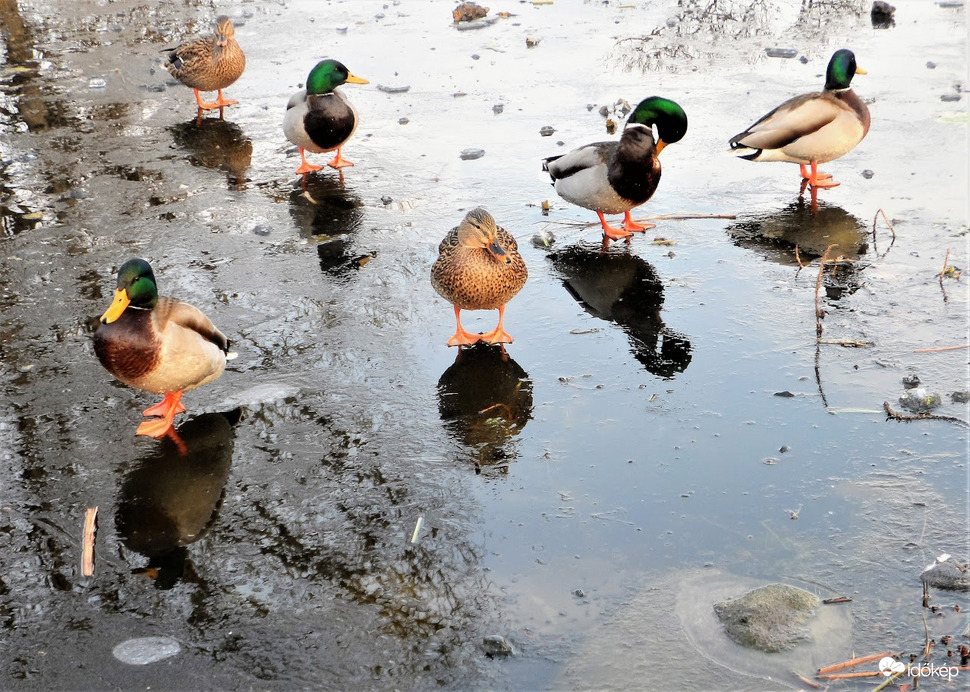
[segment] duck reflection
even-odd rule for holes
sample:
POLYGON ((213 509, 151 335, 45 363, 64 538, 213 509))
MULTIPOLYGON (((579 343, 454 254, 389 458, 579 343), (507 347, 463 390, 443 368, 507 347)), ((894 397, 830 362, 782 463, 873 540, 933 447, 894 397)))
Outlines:
POLYGON ((642 258, 631 254, 624 248, 602 249, 600 245, 571 245, 549 256, 567 291, 593 316, 620 325, 629 338, 634 356, 652 374, 668 379, 685 370, 691 361, 691 344, 685 336, 668 329, 661 318, 661 310, 663 303, 663 286, 654 268, 642 258))
POLYGON ((164 437, 155 452, 142 460, 124 477, 120 491, 115 522, 119 537, 126 547, 147 557, 149 561, 147 568, 137 571, 155 577, 157 588, 170 588, 176 584, 187 568, 187 546, 203 537, 214 523, 221 504, 231 465, 234 443, 233 425, 239 420, 239 409, 228 414, 215 413, 198 416, 179 427, 175 437, 164 437))
POLYGON ((318 175, 304 177, 302 190, 294 190, 290 197, 290 213, 303 237, 315 240, 322 272, 333 276, 345 278, 363 266, 374 257, 375 253, 361 254, 354 251, 353 235, 362 226, 364 215, 362 202, 352 189, 346 186, 341 177, 318 175))
POLYGON ((169 129, 172 133, 174 142, 180 147, 188 151, 192 165, 213 169, 226 170, 228 184, 231 189, 239 189, 244 187, 247 180, 246 175, 251 163, 253 145, 237 124, 219 119, 201 119, 173 125, 169 129))
POLYGON ((477 452, 476 473, 486 467, 507 468, 506 464, 517 456, 510 443, 523 429, 532 416, 533 404, 532 383, 528 375, 506 352, 502 346, 479 343, 469 347, 460 347, 455 361, 441 376, 438 383, 439 414, 447 429, 462 443, 477 452))
POLYGON ((819 202, 814 212, 811 204, 800 199, 777 211, 744 217, 728 227, 727 231, 738 246, 759 252, 769 259, 780 264, 796 266, 807 263, 824 255, 827 248, 834 245, 829 252, 829 258, 843 258, 823 275, 823 282, 829 298, 837 298, 846 292, 854 292, 861 284, 858 260, 868 251, 869 233, 867 226, 862 220, 838 206, 819 202))

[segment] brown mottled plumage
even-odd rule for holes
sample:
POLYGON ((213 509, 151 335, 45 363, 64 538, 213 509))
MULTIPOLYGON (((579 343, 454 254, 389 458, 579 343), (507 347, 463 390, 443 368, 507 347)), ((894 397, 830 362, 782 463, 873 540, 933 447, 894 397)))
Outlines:
POLYGON ((245 68, 246 62, 244 53, 234 38, 234 27, 229 17, 223 15, 216 18, 214 35, 200 38, 171 49, 165 49, 170 53, 164 67, 181 83, 195 90, 196 99, 200 110, 208 110, 234 104, 238 101, 223 99, 222 90, 234 83, 242 74, 245 68), (201 98, 200 92, 218 91, 217 100, 211 103, 204 102, 201 98))
POLYGON ((144 415, 162 417, 140 424, 137 434, 159 437, 167 433, 176 414, 185 410, 180 401, 183 392, 213 381, 221 375, 226 365, 229 344, 227 339, 198 308, 174 299, 158 296, 153 273, 149 264, 140 258, 127 261, 120 269, 114 302, 101 318, 102 322, 94 336, 94 349, 99 360, 106 369, 124 383, 145 391, 166 396, 163 402, 146 410, 144 415))
POLYGON ((522 288, 528 278, 528 270, 518 251, 514 237, 496 224, 494 218, 484 209, 478 208, 469 212, 459 226, 449 232, 439 246, 439 256, 431 270, 432 285, 439 294, 454 305, 457 327, 455 335, 447 342, 449 346, 468 345, 481 341, 495 344, 512 342, 512 338, 503 329, 504 306, 522 288), (479 335, 467 333, 461 326, 459 313, 461 309, 472 310, 499 309, 499 324, 492 332, 479 335))

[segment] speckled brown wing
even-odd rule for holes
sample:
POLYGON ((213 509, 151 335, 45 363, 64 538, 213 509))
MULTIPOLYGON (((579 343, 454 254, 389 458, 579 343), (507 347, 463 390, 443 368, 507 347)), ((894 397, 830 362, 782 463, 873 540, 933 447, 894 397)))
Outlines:
POLYGON ((521 290, 526 281, 528 273, 525 263, 517 251, 517 242, 504 228, 498 227, 497 238, 511 259, 509 263, 500 263, 484 248, 467 248, 459 245, 457 229, 452 229, 439 246, 439 257, 432 267, 432 285, 443 298, 462 309, 471 310, 496 309, 504 305, 521 290))
POLYGON ((191 88, 206 92, 224 89, 237 81, 244 71, 246 62, 244 53, 234 38, 228 38, 224 46, 217 46, 217 36, 209 36, 183 44, 173 49, 165 49, 170 53, 164 67, 181 83, 191 88))

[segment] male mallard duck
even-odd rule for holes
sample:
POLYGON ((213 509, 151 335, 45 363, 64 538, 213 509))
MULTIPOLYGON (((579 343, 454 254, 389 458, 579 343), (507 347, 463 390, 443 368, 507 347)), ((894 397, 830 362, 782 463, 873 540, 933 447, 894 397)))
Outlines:
POLYGON ((162 402, 144 411, 144 416, 161 417, 139 424, 136 434, 159 438, 165 435, 172 426, 175 415, 186 410, 180 402, 183 393, 216 379, 221 375, 226 365, 229 341, 198 308, 168 297, 159 297, 152 268, 144 259, 127 260, 119 269, 115 297, 111 305, 101 317, 101 324, 93 337, 95 352, 102 365, 122 382, 148 392, 165 395, 162 402))
POLYGON ((289 99, 283 123, 284 133, 288 140, 299 147, 301 164, 295 173, 303 175, 319 170, 323 167, 308 163, 305 158, 305 149, 315 154, 336 150, 336 157, 327 164, 336 169, 354 164, 341 157, 341 148, 355 132, 358 124, 358 116, 354 107, 336 88, 346 83, 367 84, 368 80, 354 76, 339 60, 325 59, 316 64, 309 74, 306 83, 306 88, 296 93, 289 99))
POLYGON ((515 239, 504 229, 497 226, 493 217, 482 208, 476 208, 468 213, 459 226, 451 230, 439 245, 439 255, 431 270, 432 285, 441 296, 453 304, 457 324, 456 333, 448 340, 448 346, 470 345, 480 341, 493 344, 512 343, 512 337, 504 331, 503 324, 505 304, 523 288, 529 272, 518 251, 515 239), (460 321, 461 309, 472 310, 499 310, 499 320, 496 328, 485 334, 472 334, 464 330, 460 321))
POLYGON ((199 111, 221 108, 239 103, 237 101, 224 99, 221 91, 235 82, 243 73, 246 62, 244 53, 234 38, 234 27, 229 17, 220 15, 215 22, 215 35, 197 39, 166 51, 170 52, 165 67, 178 81, 194 90, 199 111), (217 100, 211 103, 203 102, 200 92, 217 92, 217 100))
POLYGON ((865 70, 857 67, 855 57, 851 50, 841 49, 834 53, 827 67, 825 87, 822 92, 801 95, 788 100, 761 118, 746 130, 730 139, 732 149, 744 152, 743 158, 755 161, 786 161, 800 164, 801 178, 814 189, 833 187, 839 185, 831 179, 831 175, 818 172, 817 166, 843 156, 862 141, 870 128, 870 115, 866 106, 849 86, 854 74, 866 74, 865 70), (810 173, 806 168, 810 164, 810 173))
POLYGON ((661 168, 657 156, 667 145, 681 140, 687 129, 687 115, 677 103, 661 97, 651 97, 644 100, 634 109, 618 142, 597 142, 580 147, 564 155, 543 159, 543 170, 548 171, 559 196, 572 203, 594 211, 598 214, 604 233, 608 238, 617 239, 628 237, 635 231, 644 231, 655 226, 638 224, 632 219, 630 210, 648 201, 656 191, 661 175, 661 168), (616 214, 621 212, 625 214, 622 230, 608 226, 603 213, 616 214), (657 126, 658 139, 654 139, 652 127, 657 126))

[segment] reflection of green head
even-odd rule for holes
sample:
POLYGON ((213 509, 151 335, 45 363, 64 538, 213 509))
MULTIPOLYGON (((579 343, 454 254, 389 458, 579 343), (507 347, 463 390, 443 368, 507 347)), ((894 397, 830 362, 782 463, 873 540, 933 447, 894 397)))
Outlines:
POLYGON ((855 57, 852 51, 845 49, 840 49, 834 53, 827 67, 825 89, 830 90, 846 89, 850 87, 851 81, 855 74, 865 74, 865 70, 860 70, 857 66, 855 57))
POLYGON ((678 104, 671 100, 654 96, 641 101, 631 114, 627 124, 640 124, 650 127, 656 125, 660 141, 665 145, 680 141, 687 130, 688 123, 686 113, 678 104))
POLYGON ((306 84, 307 93, 311 95, 331 93, 333 89, 346 83, 367 84, 367 80, 352 75, 342 63, 333 59, 325 59, 316 64, 309 74, 306 84))
POLYGON ((147 261, 139 258, 127 260, 119 269, 117 281, 117 289, 125 291, 132 306, 143 308, 153 308, 158 300, 158 295, 156 283, 152 268, 147 261))

